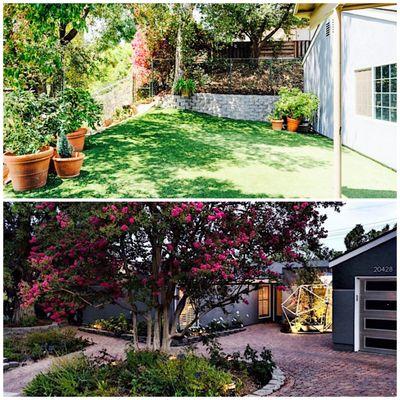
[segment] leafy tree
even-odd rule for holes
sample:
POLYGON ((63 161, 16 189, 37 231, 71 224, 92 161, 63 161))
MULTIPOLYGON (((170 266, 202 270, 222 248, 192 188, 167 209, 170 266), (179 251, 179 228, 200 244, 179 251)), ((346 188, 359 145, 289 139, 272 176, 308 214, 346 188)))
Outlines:
POLYGON ((137 320, 140 313, 147 319, 147 345, 168 351, 172 339, 181 336, 203 315, 215 308, 225 309, 228 305, 242 301, 244 296, 254 289, 254 280, 263 278, 278 281, 279 277, 268 269, 272 261, 301 260, 304 246, 312 250, 320 246, 319 239, 327 234, 321 225, 327 217, 318 212, 316 203, 210 203, 192 202, 188 203, 118 203, 112 204, 90 203, 46 203, 38 206, 48 222, 38 226, 31 238, 30 266, 38 275, 33 283, 20 283, 20 290, 26 306, 39 302, 53 320, 60 321, 88 305, 99 306, 105 302, 113 301, 119 303, 122 297, 126 298, 132 315, 134 343, 137 347, 137 320), (196 317, 183 330, 179 331, 179 317, 188 301, 192 305, 196 317), (182 295, 178 296, 177 287, 182 295))
POLYGON ((99 27, 96 42, 100 50, 119 43, 123 39, 132 39, 134 32, 134 25, 131 13, 132 6, 121 4, 5 4, 4 9, 4 67, 5 85, 11 88, 33 89, 37 92, 45 92, 50 85, 52 92, 59 90, 62 86, 64 78, 64 60, 69 44, 88 31, 89 27, 99 27))
POLYGON ((260 58, 261 48, 268 42, 272 40, 275 34, 281 29, 286 33, 289 33, 291 29, 301 25, 302 21, 293 15, 293 9, 294 5, 289 3, 272 3, 264 4, 260 3, 236 4, 226 3, 228 4, 203 4, 199 6, 203 17, 203 22, 206 28, 211 31, 215 40, 222 42, 231 44, 234 40, 248 38, 251 43, 251 58, 260 58))
POLYGON ((386 232, 391 229, 389 224, 385 225, 382 229, 378 230, 372 229, 370 231, 366 232, 362 224, 357 224, 346 236, 344 240, 345 245, 348 252, 372 240, 386 232))

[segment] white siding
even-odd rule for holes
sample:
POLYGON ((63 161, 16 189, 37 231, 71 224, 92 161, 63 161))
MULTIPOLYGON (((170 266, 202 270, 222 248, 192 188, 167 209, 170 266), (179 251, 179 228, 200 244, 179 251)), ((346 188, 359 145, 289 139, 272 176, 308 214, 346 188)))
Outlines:
POLYGON ((396 62, 396 23, 390 20, 373 18, 380 15, 379 11, 368 10, 370 12, 349 12, 343 13, 342 23, 343 39, 343 82, 342 91, 343 97, 342 120, 342 132, 343 144, 382 163, 396 169, 396 123, 378 120, 373 117, 360 116, 356 114, 355 70, 365 68, 388 64, 396 62))
POLYGON ((304 61, 304 91, 316 94, 320 100, 320 106, 313 125, 315 130, 320 133, 331 138, 333 137, 333 89, 332 50, 331 35, 326 36, 325 21, 316 33, 315 38, 304 61))

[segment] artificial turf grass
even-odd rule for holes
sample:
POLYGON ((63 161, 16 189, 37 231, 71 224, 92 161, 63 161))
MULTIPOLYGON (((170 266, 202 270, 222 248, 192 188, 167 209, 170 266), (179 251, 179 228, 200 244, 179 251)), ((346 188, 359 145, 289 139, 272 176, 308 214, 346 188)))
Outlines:
MULTIPOLYGON (((145 114, 111 127, 100 133, 87 138, 84 152, 86 156, 80 177, 64 181, 51 175, 45 188, 16 194, 9 185, 4 192, 6 197, 51 198, 248 198, 333 198, 333 147, 331 139, 315 134, 301 134, 273 131, 268 123, 226 119, 188 111, 153 109, 145 114)), ((396 172, 346 148, 343 148, 343 194, 347 197, 396 197, 396 172)))

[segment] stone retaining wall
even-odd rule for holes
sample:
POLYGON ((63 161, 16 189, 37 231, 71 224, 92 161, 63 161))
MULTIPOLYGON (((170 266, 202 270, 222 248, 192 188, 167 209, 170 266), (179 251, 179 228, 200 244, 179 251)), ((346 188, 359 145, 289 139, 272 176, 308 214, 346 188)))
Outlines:
POLYGON ((262 95, 234 95, 203 93, 196 93, 190 98, 186 98, 176 95, 168 95, 156 98, 156 105, 163 108, 174 108, 195 111, 216 116, 242 120, 261 121, 265 121, 267 116, 272 111, 274 103, 278 100, 278 96, 262 95))
POLYGON ((27 334, 33 332, 44 331, 52 329, 58 328, 58 324, 54 323, 51 323, 53 324, 28 327, 5 327, 3 333, 3 337, 7 337, 15 335, 22 335, 27 334))

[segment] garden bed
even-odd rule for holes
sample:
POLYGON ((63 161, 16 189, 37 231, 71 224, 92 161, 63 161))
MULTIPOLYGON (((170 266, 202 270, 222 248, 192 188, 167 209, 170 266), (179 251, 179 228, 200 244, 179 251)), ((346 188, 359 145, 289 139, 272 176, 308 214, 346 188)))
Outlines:
POLYGON ((176 396, 210 396, 214 397, 227 396, 242 396, 252 394, 258 396, 268 392, 270 393, 283 383, 284 379, 283 375, 272 360, 271 353, 265 349, 259 354, 248 346, 242 356, 238 352, 228 356, 217 348, 209 347, 210 358, 197 355, 191 350, 175 355, 146 350, 140 351, 128 350, 123 361, 112 357, 104 351, 102 355, 98 357, 77 356, 53 365, 50 371, 37 375, 27 386, 24 390, 24 394, 30 396, 146 396, 150 397, 157 396, 169 397, 176 396))
POLYGON ((4 338, 4 345, 3 356, 10 362, 19 362, 36 361, 51 356, 59 356, 81 350, 93 343, 76 335, 76 329, 68 328, 62 329, 54 329, 43 331, 38 331, 15 335, 4 338))

